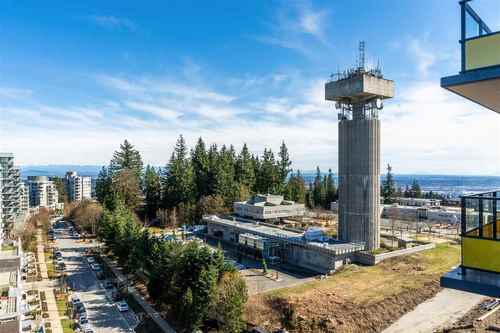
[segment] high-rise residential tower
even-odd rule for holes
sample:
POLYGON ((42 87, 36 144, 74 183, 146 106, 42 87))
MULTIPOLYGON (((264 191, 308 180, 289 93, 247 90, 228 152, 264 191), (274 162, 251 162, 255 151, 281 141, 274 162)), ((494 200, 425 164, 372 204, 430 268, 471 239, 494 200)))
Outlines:
POLYGON ((74 171, 70 171, 66 173, 65 180, 65 185, 68 196, 68 199, 72 202, 77 201, 81 201, 85 199, 91 199, 92 189, 92 182, 91 177, 85 176, 80 176, 74 171))

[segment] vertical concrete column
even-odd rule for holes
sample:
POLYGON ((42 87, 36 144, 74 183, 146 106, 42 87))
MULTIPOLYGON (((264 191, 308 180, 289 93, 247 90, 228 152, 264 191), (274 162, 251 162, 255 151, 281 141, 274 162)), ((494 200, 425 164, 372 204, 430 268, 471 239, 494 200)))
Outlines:
POLYGON ((354 107, 353 120, 344 119, 339 122, 339 218, 338 230, 339 239, 352 242, 365 242, 367 251, 378 248, 380 244, 380 136, 380 121, 376 119, 365 119, 354 107))

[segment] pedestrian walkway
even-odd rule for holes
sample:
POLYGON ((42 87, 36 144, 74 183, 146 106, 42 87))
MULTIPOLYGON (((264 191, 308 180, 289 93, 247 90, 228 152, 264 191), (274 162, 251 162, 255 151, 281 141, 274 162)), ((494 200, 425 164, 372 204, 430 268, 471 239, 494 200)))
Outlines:
POLYGON ((383 332, 384 333, 421 333, 434 332, 438 330, 454 323, 485 298, 484 296, 450 289, 443 289, 434 297, 420 304, 412 311, 406 314, 383 332))
POLYGON ((53 288, 46 288, 46 289, 41 290, 45 292, 47 307, 49 318, 48 318, 51 324, 51 328, 53 333, 63 333, 62 325, 61 324, 61 320, 57 307, 55 296, 53 290, 53 288))
POLYGON ((48 279, 47 267, 45 262, 44 247, 42 233, 42 229, 38 228, 36 237, 37 239, 37 250, 38 262, 41 275, 42 279, 48 279))
POLYGON ((42 280, 41 282, 32 283, 37 286, 39 291, 44 291, 47 305, 48 319, 51 329, 53 333, 63 333, 63 327, 62 329, 61 319, 58 312, 56 300, 54 294, 55 281, 48 280, 47 266, 46 265, 44 251, 44 246, 41 228, 37 228, 37 232, 36 236, 37 240, 37 249, 38 263, 42 280))

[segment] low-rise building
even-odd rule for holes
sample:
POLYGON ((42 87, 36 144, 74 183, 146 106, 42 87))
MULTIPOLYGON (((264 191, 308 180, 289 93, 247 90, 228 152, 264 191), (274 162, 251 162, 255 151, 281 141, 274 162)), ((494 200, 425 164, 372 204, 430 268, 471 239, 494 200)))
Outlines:
POLYGON ((461 210, 454 207, 440 207, 418 206, 401 206, 397 204, 391 205, 383 205, 382 214, 382 218, 387 218, 399 220, 416 221, 420 221, 425 220, 438 223, 453 223, 451 224, 459 223, 461 216, 461 210))
POLYGON ((80 201, 87 199, 91 199, 92 195, 92 181, 91 177, 85 176, 80 176, 74 171, 67 171, 65 178, 65 183, 66 191, 68 195, 68 198, 71 202, 80 201))
POLYGON ((240 202, 235 202, 233 206, 235 214, 242 217, 246 217, 258 220, 265 220, 299 216, 303 216, 305 213, 305 208, 304 204, 299 204, 292 201, 284 200, 284 197, 280 195, 261 195, 259 194, 246 201, 240 202))
POLYGON ((316 229, 304 232, 284 227, 280 228, 271 224, 237 217, 223 218, 215 216, 205 216, 203 220, 207 225, 207 231, 208 237, 231 244, 237 248, 240 254, 250 255, 256 258, 263 258, 270 262, 278 260, 280 263, 296 267, 305 270, 323 274, 329 273, 354 260, 355 254, 365 249, 365 244, 361 244, 338 241, 321 233, 316 229))
POLYGON ((0 329, 0 333, 17 333, 21 332, 22 320, 22 291, 21 278, 22 252, 20 242, 17 242, 6 250, 0 249, 0 329))
POLYGON ((425 207, 439 207, 441 204, 441 200, 437 199, 417 198, 397 197, 399 198, 395 198, 395 200, 399 205, 404 206, 425 207))

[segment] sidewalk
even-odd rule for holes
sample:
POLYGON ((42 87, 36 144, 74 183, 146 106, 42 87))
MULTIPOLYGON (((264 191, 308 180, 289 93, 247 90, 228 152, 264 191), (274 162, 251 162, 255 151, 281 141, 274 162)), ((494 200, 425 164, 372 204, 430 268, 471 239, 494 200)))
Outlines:
POLYGON ((423 333, 432 332, 451 324, 458 320, 483 299, 485 296, 449 289, 443 289, 434 297, 420 304, 412 311, 406 314, 383 332, 384 333, 423 333))
POLYGON ((37 250, 38 262, 42 279, 48 279, 47 267, 46 267, 44 251, 44 247, 42 234, 42 230, 39 228, 37 228, 37 236, 36 234, 37 242, 37 250))
POLYGON ((42 234, 42 230, 39 228, 37 228, 37 248, 38 262, 42 279, 42 282, 36 282, 36 285, 40 288, 39 291, 43 291, 45 293, 48 312, 48 321, 50 322, 52 333, 63 333, 63 329, 61 323, 61 319, 58 312, 57 307, 56 301, 54 295, 54 281, 49 280, 48 277, 47 268, 45 260, 43 239, 42 234))

